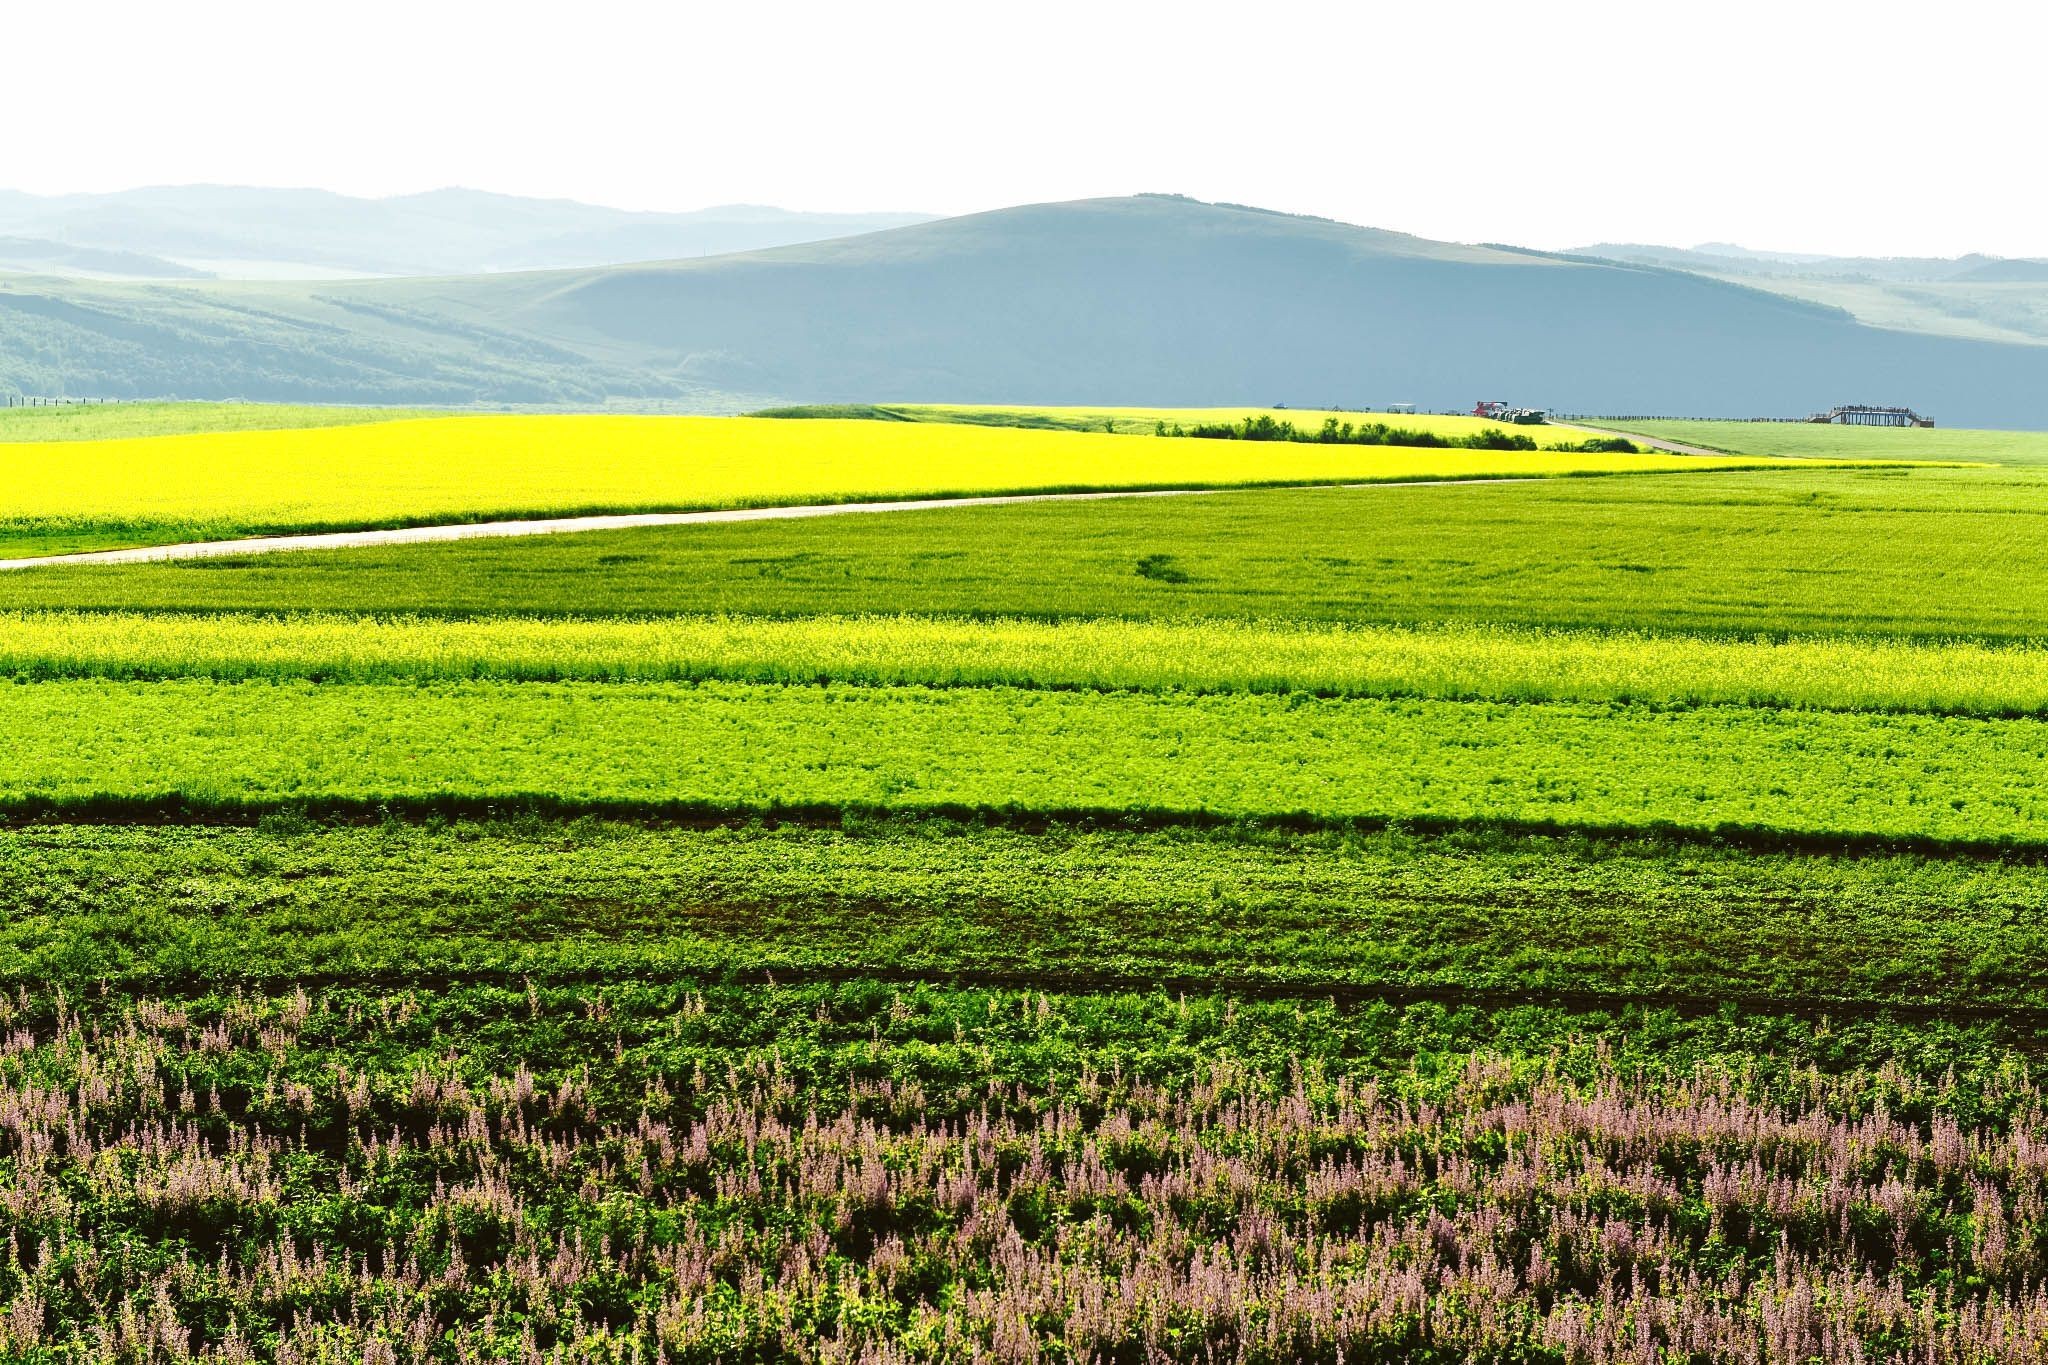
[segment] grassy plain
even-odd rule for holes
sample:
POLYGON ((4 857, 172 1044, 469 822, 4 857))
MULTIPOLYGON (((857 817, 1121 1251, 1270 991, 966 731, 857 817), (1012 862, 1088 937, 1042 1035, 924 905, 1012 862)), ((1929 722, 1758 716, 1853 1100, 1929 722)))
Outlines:
MULTIPOLYGON (((1641 1359, 2035 1361, 2048 1325, 2038 1054, 2048 1035, 2048 738, 2042 474, 2025 468, 1844 470, 1840 468, 1435 488, 1268 491, 0 575, 0 1117, 0 1224, 22 1250, 0 1260, 0 1356, 176 1358, 175 1340, 224 1360, 1101 1359, 1619 1365, 1641 1359)), ((1206 443, 871 421, 862 428, 1151 452, 1206 443)))
POLYGON ((1624 421, 1618 425, 1628 431, 1719 451, 1829 459, 1880 459, 1922 461, 1968 460, 2023 466, 2048 465, 2048 431, 1994 431, 1942 428, 1881 428, 1795 422, 1753 422, 1700 420, 1624 421))
MULTIPOLYGON (((65 546, 167 543, 256 533, 410 525, 540 516, 884 500, 1009 492, 1240 486, 1647 472, 1714 467, 1715 461, 1660 455, 1604 455, 1112 439, 1106 435, 963 425, 838 421, 796 423, 759 419, 558 415, 511 417, 449 417, 282 431, 247 431, 8 447, 0 457, 17 475, 0 485, 0 554, 19 555, 65 546)), ((1725 467, 1755 465, 1753 457, 1731 457, 1725 467)))
POLYGON ((0 607, 436 615, 924 615, 1053 619, 1084 617, 1410 623, 1470 622, 1561 629, 1676 631, 1744 636, 1829 635, 2048 640, 2048 589, 2029 566, 2048 558, 2048 485, 2032 470, 1803 471, 1435 488, 1273 491, 1182 499, 1025 506, 303 554, 170 564, 0 573, 0 607))

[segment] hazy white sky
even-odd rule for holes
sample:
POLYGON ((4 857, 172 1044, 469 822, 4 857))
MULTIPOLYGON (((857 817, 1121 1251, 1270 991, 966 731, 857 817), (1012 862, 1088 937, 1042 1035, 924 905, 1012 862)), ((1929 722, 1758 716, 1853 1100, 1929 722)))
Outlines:
POLYGON ((0 0, 0 186, 45 193, 193 182, 316 186, 372 196, 456 185, 657 210, 746 201, 797 208, 968 211, 1030 201, 1164 189, 1443 237, 1560 247, 1598 240, 1703 241, 1833 253, 2048 255, 2042 73, 2048 58, 2048 9, 2036 1, 1919 3, 1724 0, 1712 5, 1605 3, 1121 3, 1117 0, 662 4, 502 0, 0 0))

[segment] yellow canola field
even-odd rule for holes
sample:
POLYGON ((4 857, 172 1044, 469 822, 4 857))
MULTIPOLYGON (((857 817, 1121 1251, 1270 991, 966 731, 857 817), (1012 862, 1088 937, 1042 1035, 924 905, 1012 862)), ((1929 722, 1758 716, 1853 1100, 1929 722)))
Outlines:
POLYGON ((0 447, 0 525, 23 531, 62 529, 159 534, 170 528, 189 538, 235 533, 425 524, 515 516, 779 505, 1011 492, 1365 482, 1760 467, 1781 462, 1767 458, 1586 455, 1133 438, 1083 432, 843 420, 548 415, 451 417, 310 430, 253 431, 0 447))

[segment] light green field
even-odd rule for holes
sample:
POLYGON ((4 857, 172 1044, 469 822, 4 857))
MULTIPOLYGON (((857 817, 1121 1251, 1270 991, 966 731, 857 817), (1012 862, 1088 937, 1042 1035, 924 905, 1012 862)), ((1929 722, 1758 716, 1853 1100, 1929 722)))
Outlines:
POLYGON ((0 675, 21 678, 204 678, 369 682, 486 679, 506 681, 726 681, 1041 687, 1086 690, 1209 693, 1262 692, 1538 701, 1627 701, 1672 706, 1723 704, 2006 716, 2048 714, 2048 648, 1847 638, 1731 639, 1641 632, 1563 632, 1488 626, 1401 627, 1082 619, 1060 622, 914 617, 813 617, 688 616, 648 619, 493 617, 460 620, 339 615, 91 613, 0 612, 0 675))
POLYGON ((499 811, 735 820, 791 815, 835 822, 879 811, 1020 821, 1047 818, 1202 824, 1238 820, 1332 826, 1389 821, 1793 839, 1828 848, 1894 840, 1918 847, 2048 849, 2048 721, 1709 706, 1683 709, 1584 703, 1508 703, 1255 694, 1088 693, 1031 689, 686 684, 457 682, 386 685, 82 679, 0 686, 0 728, 11 736, 0 811, 21 818, 250 817, 299 802, 356 815, 390 805, 419 813, 499 811))
POLYGON ((1872 459, 1926 461, 1980 461, 2017 465, 2048 465, 2048 432, 1992 431, 1966 429, 1865 427, 1797 422, 1767 422, 1666 420, 1619 422, 1616 429, 1731 453, 1831 459, 1872 459))
POLYGON ((2037 643, 2048 640, 2048 582, 2032 567, 2048 558, 2048 472, 2030 468, 1833 470, 1804 463, 1798 469, 1406 488, 1272 490, 1186 498, 1038 504, 131 565, 0 572, 0 606, 29 609, 471 616, 926 616, 1395 623, 1750 636, 1879 636, 2037 643))

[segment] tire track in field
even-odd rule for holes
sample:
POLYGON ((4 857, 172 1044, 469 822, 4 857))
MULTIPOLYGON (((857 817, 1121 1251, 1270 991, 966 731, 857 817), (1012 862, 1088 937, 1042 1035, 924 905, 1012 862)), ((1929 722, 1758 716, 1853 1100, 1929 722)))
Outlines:
POLYGON ((332 550, 490 538, 522 537, 595 531, 799 519, 854 514, 1116 499, 1182 497, 1260 491, 1319 489, 1353 490, 1544 482, 1571 475, 1510 476, 1331 484, 1269 485, 1262 489, 1239 486, 1034 493, 763 507, 668 513, 608 514, 281 535, 0 559, 0 571, 62 566, 131 564, 298 551, 332 550))
POLYGON ((938 802, 892 805, 870 801, 732 802, 691 798, 565 798, 536 792, 384 794, 369 796, 322 794, 254 798, 214 797, 171 791, 145 794, 0 795, 0 830, 47 824, 79 826, 257 826, 266 816, 288 811, 319 824, 362 826, 393 822, 598 819, 661 829, 730 829, 760 824, 766 828, 845 829, 849 820, 947 821, 969 829, 997 829, 1037 835, 1053 828, 1141 833, 1183 829, 1311 834, 1396 831, 1428 836, 1464 835, 1502 839, 1563 839, 1824 857, 1895 856, 2048 865, 2048 838, 2026 835, 1981 838, 1843 829, 1802 829, 1727 821, 1690 825, 1662 818, 1635 823, 1419 812, 1322 814, 1311 811, 1248 813, 1169 807, 1054 805, 1027 807, 996 803, 938 802))
MULTIPOLYGON (((1982 1023, 2048 1030, 2048 1006, 1957 1000, 1904 1000, 1743 991, 1720 993, 1621 986, 1574 988, 1494 986, 1278 978, 1232 974, 1198 976, 1136 972, 895 967, 879 965, 693 966, 624 964, 605 968, 380 968, 253 973, 181 971, 99 979, 101 984, 162 998, 190 998, 248 989, 280 993, 294 989, 443 990, 468 986, 598 987, 642 983, 678 986, 761 988, 875 984, 901 988, 929 987, 1074 995, 1131 995, 1330 1003, 1341 1009, 1435 1005, 1449 1010, 1548 1007, 1595 1014, 1641 1009, 1697 1016, 1733 1011, 1744 1016, 1785 1015, 1826 1019, 1982 1023)), ((52 985, 51 978, 5 975, 0 986, 35 991, 52 985)))

